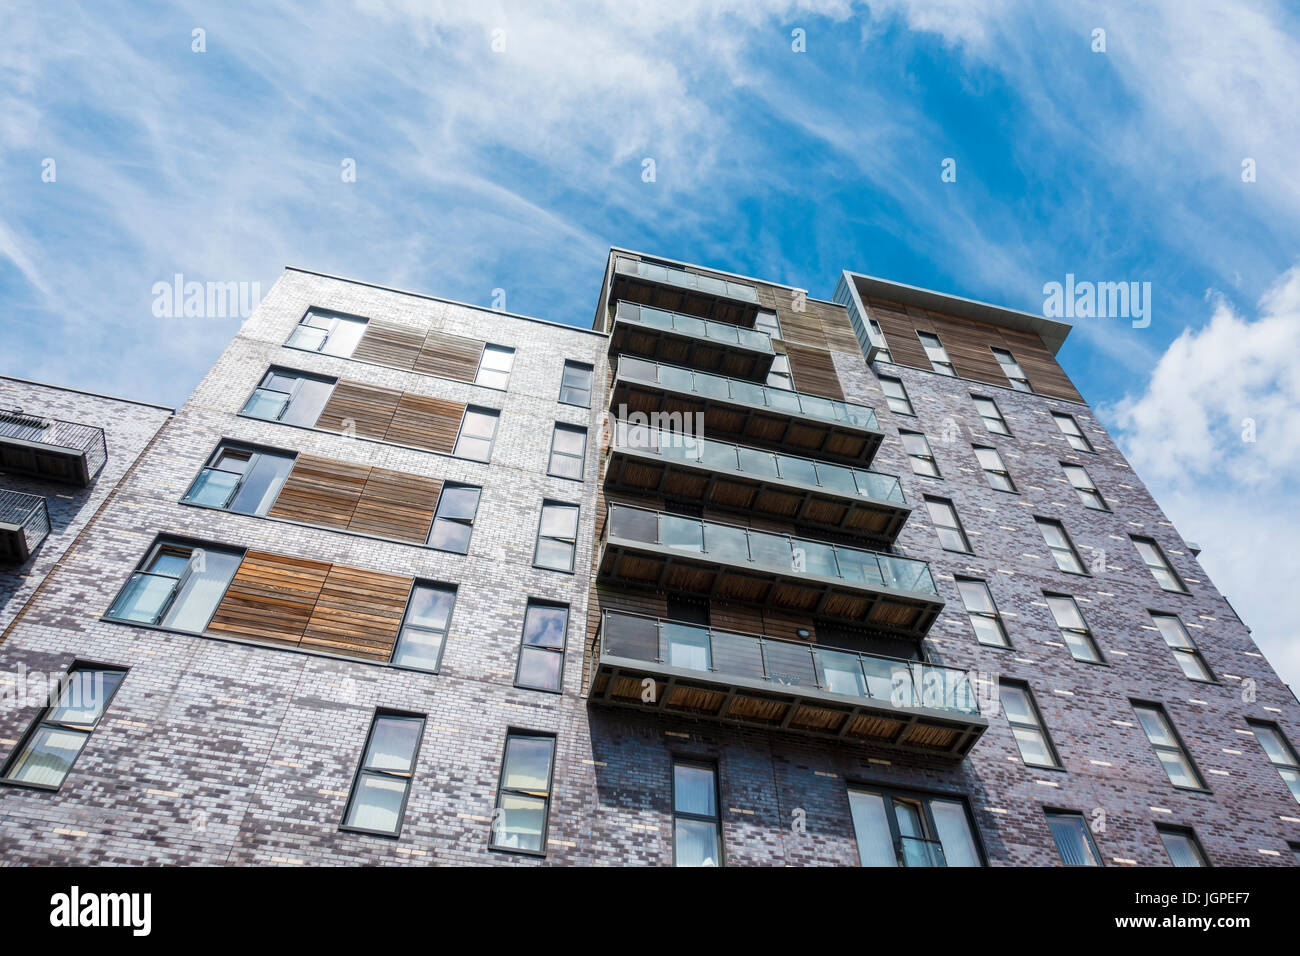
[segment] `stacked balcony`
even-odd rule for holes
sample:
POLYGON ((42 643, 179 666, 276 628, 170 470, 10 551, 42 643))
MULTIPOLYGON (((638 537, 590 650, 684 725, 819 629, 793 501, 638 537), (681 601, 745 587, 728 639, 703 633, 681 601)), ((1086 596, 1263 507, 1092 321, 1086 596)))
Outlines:
POLYGON ((42 496, 0 489, 0 564, 20 564, 26 561, 51 531, 50 518, 46 501, 42 496))
POLYGON ((83 487, 89 484, 103 467, 108 458, 103 428, 27 414, 20 410, 0 410, 0 471, 21 474, 83 487))
POLYGON ((768 375, 776 355, 770 336, 761 331, 620 300, 610 332, 609 351, 611 355, 624 354, 717 373, 724 376, 761 381, 768 375))
POLYGON ((675 266, 636 260, 621 256, 616 257, 609 302, 625 301, 681 314, 712 319, 738 326, 752 327, 759 309, 758 291, 753 285, 724 278, 697 274, 675 266))

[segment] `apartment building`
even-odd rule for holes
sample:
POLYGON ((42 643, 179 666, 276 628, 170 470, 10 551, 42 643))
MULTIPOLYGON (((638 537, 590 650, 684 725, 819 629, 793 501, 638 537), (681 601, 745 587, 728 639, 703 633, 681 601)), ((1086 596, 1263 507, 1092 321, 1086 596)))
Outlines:
POLYGON ((65 675, 56 700, 23 700, 0 710, 0 849, 17 863, 681 865, 1294 865, 1300 840, 1300 709, 1056 362, 1065 324, 845 271, 831 302, 784 285, 612 249, 589 331, 290 268, 188 400, 162 427, 4 633, 0 670, 65 675))

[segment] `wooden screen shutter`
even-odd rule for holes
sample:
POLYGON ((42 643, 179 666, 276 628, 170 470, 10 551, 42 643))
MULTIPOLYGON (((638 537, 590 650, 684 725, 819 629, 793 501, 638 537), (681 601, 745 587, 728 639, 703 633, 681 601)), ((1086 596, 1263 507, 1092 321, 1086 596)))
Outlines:
POLYGON ((319 598, 302 635, 300 646, 360 658, 387 661, 391 656, 400 628, 413 579, 334 564, 320 590, 319 598))
POLYGON ((423 544, 427 539, 442 484, 439 480, 376 467, 371 469, 348 525, 348 530, 423 544))
POLYGON ((354 359, 406 370, 412 370, 420 353, 425 337, 423 332, 399 325, 372 320, 351 356, 354 359))
POLYGON ((1002 347, 1003 343, 999 328, 988 323, 946 317, 939 314, 931 314, 931 325, 946 349, 959 377, 1002 386, 1008 386, 1007 379, 993 353, 991 347, 1002 347))
POLYGON ((338 528, 348 528, 371 473, 370 466, 357 465, 311 456, 299 455, 272 507, 268 512, 269 517, 298 521, 338 528))
POLYGON ((1085 401, 1037 334, 1029 332, 1001 329, 1004 346, 1018 361, 1035 392, 1039 394, 1080 402, 1085 401))
POLYGON ((381 440, 385 438, 402 393, 397 390, 382 388, 341 380, 337 384, 316 423, 317 428, 344 433, 350 423, 359 437, 381 440))
POLYGON ((250 550, 245 556, 220 603, 207 630, 213 633, 279 643, 298 644, 311 617, 331 564, 250 550))
POLYGON ((844 397, 830 352, 817 348, 787 343, 786 346, 796 389, 803 393, 842 400, 844 397))
POLYGON ((449 454, 454 450, 455 442, 465 410, 465 404, 438 399, 418 396, 407 393, 401 396, 384 437, 390 441, 449 454))
POLYGON ((901 304, 885 300, 869 299, 865 304, 869 313, 879 324, 885 336, 893 360, 898 363, 921 369, 929 370, 931 366, 916 333, 916 326, 901 304))
POLYGON ((797 312, 787 308, 778 309, 778 318, 782 332, 782 340, 790 344, 825 349, 826 341, 820 315, 806 306, 803 311, 797 312))
POLYGON ((465 382, 474 382, 484 345, 483 341, 443 332, 429 331, 414 366, 415 371, 465 382))

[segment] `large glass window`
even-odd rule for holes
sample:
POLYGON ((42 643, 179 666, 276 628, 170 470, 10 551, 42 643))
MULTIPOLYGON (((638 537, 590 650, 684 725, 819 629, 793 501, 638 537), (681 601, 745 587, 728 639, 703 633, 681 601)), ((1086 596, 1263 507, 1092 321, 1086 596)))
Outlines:
POLYGON ((465 412, 454 448, 454 456, 486 462, 490 460, 500 414, 498 410, 470 407, 465 412))
POLYGON ((1185 675, 1192 680, 1212 682, 1214 677, 1188 632, 1177 615, 1151 612, 1151 618, 1166 643, 1174 653, 1174 657, 1185 675))
POLYGON ((1296 800, 1300 803, 1300 759, 1291 745, 1277 725, 1258 721, 1247 721, 1250 728, 1296 800))
POLYGON ((968 809, 963 800, 854 785, 847 790, 861 866, 951 867, 977 867, 983 864, 968 809))
POLYGON ((917 334, 921 342, 934 371, 947 376, 955 376, 955 369, 947 353, 938 336, 932 333, 918 330, 917 334))
POLYGON ((4 766, 0 781, 39 788, 57 789, 61 785, 102 717, 125 675, 126 670, 76 663, 62 681, 55 701, 43 710, 4 766))
POLYGON ((958 578, 956 583, 978 641, 985 645, 1006 648, 1010 647, 1009 639, 986 582, 979 580, 958 578))
POLYGON ((548 501, 543 503, 533 564, 538 567, 564 571, 573 571, 579 509, 577 505, 548 501))
POLYGON ((495 848, 513 850, 539 854, 545 851, 555 740, 553 736, 516 732, 512 732, 507 736, 496 807, 492 821, 490 845, 495 848))
POLYGON ((920 433, 908 431, 900 431, 900 439, 912 469, 915 474, 934 477, 940 477, 939 470, 926 436, 920 433))
POLYGON ((1089 453, 1095 453, 1092 445, 1083 433, 1074 417, 1066 413, 1052 412, 1052 416, 1059 429, 1066 438, 1071 447, 1078 451, 1089 453))
POLYGON ((993 489, 1008 492, 1016 492, 1016 487, 998 451, 994 448, 975 446, 974 451, 977 459, 984 472, 989 484, 993 489))
POLYGON ((773 339, 782 339, 782 333, 777 314, 769 311, 759 311, 756 315, 754 327, 757 331, 763 332, 773 339))
POLYGON ((1135 703, 1134 707, 1140 723, 1173 785, 1178 788, 1200 790, 1206 789, 1202 778, 1193 763, 1181 740, 1163 708, 1157 705, 1135 703))
POLYGON ((285 344, 289 347, 346 358, 350 357, 367 328, 368 319, 315 309, 306 313, 285 344))
POLYGON ((1133 542, 1140 556, 1162 589, 1168 591, 1186 593, 1187 589, 1156 542, 1152 539, 1132 537, 1133 542))
POLYGON ((242 560, 242 552, 224 548, 192 545, 164 540, 154 546, 137 571, 132 575, 107 612, 108 617, 122 622, 152 625, 196 633, 203 632, 242 560))
POLYGON ((587 364, 566 360, 563 367, 562 382, 559 398, 559 402, 586 408, 591 406, 593 367, 587 364))
POLYGON ((1208 867, 1208 861, 1193 831, 1189 828, 1157 825, 1157 830, 1173 867, 1208 867))
POLYGON ((438 672, 456 596, 456 588, 436 584, 416 582, 409 597, 401 628, 393 650, 392 663, 407 667, 434 672, 438 672))
POLYGON ((314 427, 333 390, 336 379, 283 369, 273 368, 268 371, 241 410, 241 414, 251 417, 305 427, 314 427))
POLYGON ((710 764, 678 760, 673 767, 673 827, 674 867, 721 866, 723 861, 716 773, 716 768, 710 764))
POLYGON ((995 401, 986 397, 972 396, 973 401, 988 431, 993 434, 1010 435, 1010 430, 995 401))
POLYGON ((569 607, 530 600, 526 610, 515 682, 516 686, 555 692, 561 691, 569 607))
POLYGON ((879 380, 890 410, 898 414, 913 416, 915 413, 903 382, 899 379, 881 376, 879 380))
POLYGON ((182 500, 187 503, 252 515, 267 515, 292 468, 296 457, 296 453, 240 446, 234 443, 223 442, 197 477, 182 500))
POLYGON ((1058 627, 1061 638, 1076 660, 1091 663, 1102 663, 1103 659, 1095 640, 1082 615, 1074 598, 1066 595, 1046 595, 1046 600, 1058 627))
POLYGON ((1023 760, 1028 765, 1049 768, 1060 768, 1061 764, 1049 737, 1033 696, 1028 686, 1003 681, 999 688, 1001 702, 1023 760))
POLYGON ((344 828, 389 836, 399 835, 410 790, 425 722, 422 716, 379 711, 373 720, 363 756, 349 799, 343 822, 344 828))
POLYGON ((472 531, 481 496, 481 488, 475 486, 447 483, 442 487, 427 542, 431 547, 460 554, 468 553, 472 531))
POLYGON ((1082 562, 1062 524, 1054 519, 1034 518, 1059 570, 1079 575, 1086 573, 1082 562))
POLYGON ((1033 390, 1022 368, 1009 350, 994 347, 990 348, 1013 389, 1024 392, 1032 393, 1033 390))
POLYGON ((971 553, 970 545, 952 502, 947 500, 927 497, 925 501, 931 519, 942 547, 950 552, 971 553))
POLYGON ((1106 511, 1110 510, 1103 497, 1095 485, 1088 473, 1083 467, 1062 462, 1061 466, 1068 480, 1075 490, 1084 506, 1091 509, 1106 511))
POLYGON ((476 376, 475 384, 505 391, 507 387, 515 353, 513 348, 491 344, 486 344, 483 350, 476 376))
POLYGON ((795 385, 788 355, 783 353, 777 353, 770 368, 765 384, 772 387, 785 390, 795 390, 795 385))
POLYGON ((1050 829, 1063 864, 1069 866, 1100 867, 1102 863, 1090 830, 1082 814, 1075 812, 1047 810, 1046 815, 1050 829))
POLYGON ((578 480, 582 480, 586 453, 587 429, 578 426, 556 423, 554 430, 548 465, 548 475, 578 480))

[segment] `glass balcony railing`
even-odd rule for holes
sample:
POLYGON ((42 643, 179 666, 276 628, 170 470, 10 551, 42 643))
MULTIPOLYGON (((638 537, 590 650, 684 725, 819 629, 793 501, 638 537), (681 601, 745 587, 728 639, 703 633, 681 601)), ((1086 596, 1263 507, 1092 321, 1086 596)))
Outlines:
POLYGON ((819 488, 831 493, 905 505, 905 498, 898 478, 891 475, 824 462, 645 426, 630 425, 620 421, 616 426, 613 448, 650 453, 666 459, 697 463, 712 468, 740 473, 759 479, 770 479, 819 488))
POLYGON ((648 280, 672 285, 681 288, 710 295, 721 296, 752 304, 758 304, 758 297, 756 287, 724 279, 690 273, 681 268, 642 261, 636 261, 634 267, 634 274, 648 280))
POLYGON ((608 610, 603 613, 600 646, 600 655, 709 674, 722 684, 734 680, 761 682, 776 687, 820 692, 873 701, 892 709, 923 708, 979 717, 979 699, 969 674, 958 669, 748 634, 723 631, 704 626, 608 610))
POLYGON ((672 332, 718 343, 762 352, 768 355, 776 354, 770 338, 766 333, 727 323, 709 320, 625 301, 619 301, 616 310, 617 319, 641 326, 672 332))
POLYGON ((621 355, 618 359, 618 378, 652 385, 749 406, 771 409, 877 431, 877 420, 873 409, 867 406, 762 385, 755 383, 621 355))
POLYGON ((867 586, 918 592, 937 598, 937 590, 926 562, 882 553, 836 545, 621 505, 610 504, 605 536, 667 548, 685 555, 697 555, 705 559, 735 565, 746 565, 776 573, 819 576, 867 586))
POLYGON ((947 862, 942 846, 939 841, 904 836, 900 837, 899 850, 899 857, 904 867, 947 867, 947 862))

